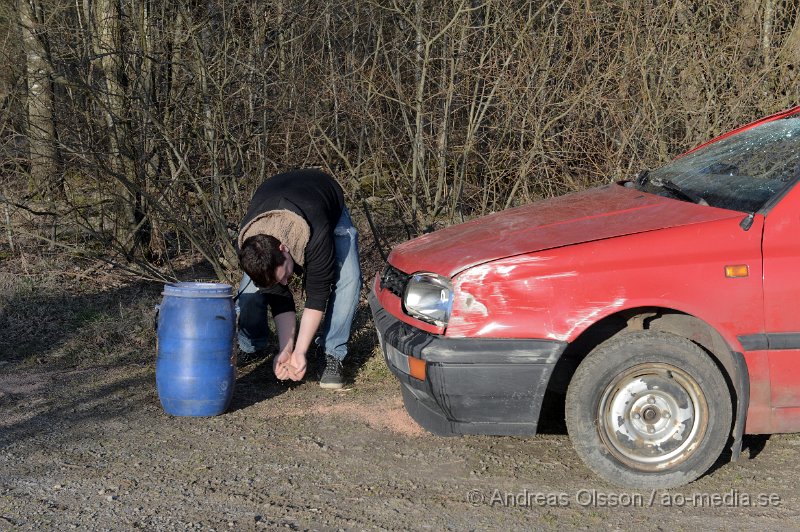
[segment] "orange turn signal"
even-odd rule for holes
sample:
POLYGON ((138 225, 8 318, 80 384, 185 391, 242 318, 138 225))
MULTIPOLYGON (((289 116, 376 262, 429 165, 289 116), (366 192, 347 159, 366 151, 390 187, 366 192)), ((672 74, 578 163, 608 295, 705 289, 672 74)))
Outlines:
POLYGON ((409 371, 411 376, 417 379, 425 381, 426 377, 426 362, 423 360, 414 357, 408 356, 409 371))
POLYGON ((749 276, 749 267, 745 264, 740 265, 733 265, 725 266, 725 276, 728 278, 741 278, 749 276))

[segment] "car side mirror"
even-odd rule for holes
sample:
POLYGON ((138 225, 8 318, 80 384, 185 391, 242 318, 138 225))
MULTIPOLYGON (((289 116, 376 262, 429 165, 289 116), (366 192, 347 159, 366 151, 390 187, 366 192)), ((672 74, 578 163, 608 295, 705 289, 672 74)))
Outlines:
POLYGON ((754 217, 755 213, 753 212, 751 213, 750 213, 740 222, 740 226, 744 231, 748 231, 752 226, 754 221, 754 217))

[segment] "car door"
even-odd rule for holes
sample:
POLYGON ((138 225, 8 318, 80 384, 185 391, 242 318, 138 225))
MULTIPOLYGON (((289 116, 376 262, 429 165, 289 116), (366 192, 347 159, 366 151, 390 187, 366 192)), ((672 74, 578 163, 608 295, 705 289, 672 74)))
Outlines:
POLYGON ((777 432, 800 431, 800 307, 800 236, 800 187, 795 186, 766 214, 762 248, 763 254, 765 335, 770 377, 770 397, 773 410, 773 425, 777 432))

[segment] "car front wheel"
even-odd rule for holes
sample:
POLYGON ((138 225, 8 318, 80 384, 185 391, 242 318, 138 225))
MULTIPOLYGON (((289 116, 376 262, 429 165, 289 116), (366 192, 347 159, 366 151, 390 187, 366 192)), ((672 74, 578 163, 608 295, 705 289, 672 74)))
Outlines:
POLYGON ((664 332, 640 331, 619 336, 600 345, 585 358, 576 371, 568 389, 566 407, 566 420, 570 437, 577 452, 587 465, 600 476, 617 485, 638 488, 670 488, 691 482, 708 470, 721 454, 731 429, 732 409, 731 396, 722 374, 704 350, 687 339, 664 332))

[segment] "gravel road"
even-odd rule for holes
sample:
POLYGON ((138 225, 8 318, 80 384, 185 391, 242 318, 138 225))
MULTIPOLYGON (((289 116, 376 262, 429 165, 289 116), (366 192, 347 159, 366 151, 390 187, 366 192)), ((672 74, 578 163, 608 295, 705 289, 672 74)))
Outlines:
POLYGON ((695 483, 678 490, 646 492, 626 491, 603 483, 581 464, 563 432, 528 438, 490 437, 439 438, 423 431, 405 414, 396 384, 389 377, 358 382, 342 392, 323 391, 313 382, 288 387, 275 382, 267 362, 253 363, 240 372, 231 411, 215 418, 176 418, 163 413, 156 395, 152 363, 144 361, 121 365, 49 370, 46 363, 31 367, 9 362, 0 366, 0 529, 166 529, 241 530, 283 527, 294 529, 506 529, 527 528, 578 529, 779 529, 799 525, 797 464, 800 459, 800 436, 790 435, 748 439, 756 457, 734 464, 724 464, 695 483))
MULTIPOLYGON (((344 529, 484 529, 763 530, 800 528, 799 482, 800 435, 748 438, 750 458, 734 464, 721 462, 710 474, 678 490, 643 492, 621 490, 598 479, 577 459, 558 415, 550 415, 548 432, 531 438, 491 437, 436 437, 422 430, 404 412, 398 386, 380 357, 365 309, 358 315, 350 365, 351 383, 344 392, 322 391, 314 381, 288 387, 276 382, 267 361, 249 363, 240 371, 231 408, 226 414, 211 418, 176 418, 163 413, 155 388, 155 343, 152 325, 153 305, 160 300, 160 287, 149 283, 125 283, 102 271, 88 278, 81 268, 39 260, 35 272, 23 263, 0 273, 0 530, 129 529, 165 530, 344 529), (56 271, 77 275, 71 283, 49 273, 56 271)), ((202 273, 187 269, 185 277, 199 279, 202 273)))

